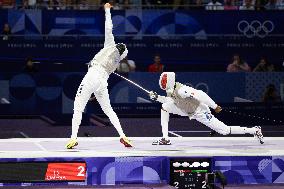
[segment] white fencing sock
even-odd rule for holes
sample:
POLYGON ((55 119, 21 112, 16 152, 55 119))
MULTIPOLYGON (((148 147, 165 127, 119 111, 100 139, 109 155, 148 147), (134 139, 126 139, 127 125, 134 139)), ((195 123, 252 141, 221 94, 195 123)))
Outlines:
POLYGON ((76 139, 78 134, 79 127, 81 123, 82 117, 82 112, 78 111, 74 111, 72 121, 72 133, 71 137, 72 139, 76 139))
POLYGON ((256 131, 256 130, 255 128, 251 128, 236 126, 232 126, 230 127, 231 131, 231 134, 250 134, 254 135, 256 131))
POLYGON ((161 110, 161 122, 162 130, 163 138, 168 139, 168 127, 169 117, 169 113, 166 111, 162 109, 161 110))

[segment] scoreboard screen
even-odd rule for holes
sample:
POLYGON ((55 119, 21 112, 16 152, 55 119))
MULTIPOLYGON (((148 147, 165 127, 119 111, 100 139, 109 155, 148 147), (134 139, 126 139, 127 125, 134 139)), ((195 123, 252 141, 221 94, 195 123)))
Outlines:
POLYGON ((211 158, 171 158, 170 161, 170 185, 174 186, 175 188, 184 189, 208 189, 205 177, 207 173, 211 173, 211 158))
POLYGON ((86 162, 6 162, 8 163, 0 162, 0 183, 15 182, 51 182, 49 181, 64 182, 73 181, 84 182, 86 179, 86 162))

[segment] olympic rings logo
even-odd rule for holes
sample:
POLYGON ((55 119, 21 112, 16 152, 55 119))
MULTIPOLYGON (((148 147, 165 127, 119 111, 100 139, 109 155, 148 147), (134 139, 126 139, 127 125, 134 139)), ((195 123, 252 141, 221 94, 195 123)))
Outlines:
POLYGON ((247 38, 251 38, 256 37, 263 38, 265 37, 274 30, 275 27, 273 22, 269 20, 267 20, 262 23, 260 21, 256 20, 253 20, 250 24, 248 21, 244 20, 243 20, 238 23, 238 28, 239 32, 243 33, 247 38))

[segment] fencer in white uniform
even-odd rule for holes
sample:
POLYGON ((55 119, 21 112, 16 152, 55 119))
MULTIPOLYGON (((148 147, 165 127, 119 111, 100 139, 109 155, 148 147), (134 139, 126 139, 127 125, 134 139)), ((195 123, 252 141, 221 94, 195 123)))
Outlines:
POLYGON ((250 134, 256 136, 261 144, 265 143, 264 142, 260 126, 250 128, 237 126, 228 126, 218 119, 211 114, 210 108, 214 110, 217 114, 223 109, 219 106, 204 92, 182 84, 175 81, 175 72, 163 72, 160 77, 159 84, 161 89, 166 90, 167 96, 160 96, 155 92, 151 91, 149 95, 151 99, 162 103, 161 116, 161 122, 163 138, 153 143, 155 145, 167 145, 172 144, 168 138, 168 130, 169 114, 176 114, 182 116, 187 116, 191 119, 194 119, 219 133, 223 135, 234 134, 250 134))
POLYGON ((103 111, 108 117, 116 129, 120 137, 120 142, 126 146, 124 147, 130 147, 132 146, 130 142, 126 137, 123 131, 119 120, 116 113, 112 109, 110 102, 108 90, 108 79, 110 74, 116 70, 119 65, 120 61, 126 57, 128 52, 125 44, 120 43, 116 44, 114 38, 112 31, 113 27, 110 10, 111 6, 108 2, 104 5, 105 13, 105 37, 104 46, 95 56, 90 62, 88 71, 82 81, 79 87, 75 98, 74 105, 74 111, 72 121, 72 133, 71 138, 68 142, 66 146, 67 149, 72 149, 73 147, 78 145, 77 138, 78 130, 81 123, 82 115, 86 105, 92 94, 93 94, 100 105, 103 111))

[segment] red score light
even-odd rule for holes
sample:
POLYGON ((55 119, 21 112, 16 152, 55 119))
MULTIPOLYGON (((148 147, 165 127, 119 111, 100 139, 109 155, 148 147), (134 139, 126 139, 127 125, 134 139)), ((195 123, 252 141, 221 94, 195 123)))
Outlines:
POLYGON ((61 162, 63 163, 48 163, 48 167, 46 172, 45 179, 47 181, 85 181, 86 177, 86 163, 82 162, 78 163, 77 162, 71 163, 67 163, 61 162))

